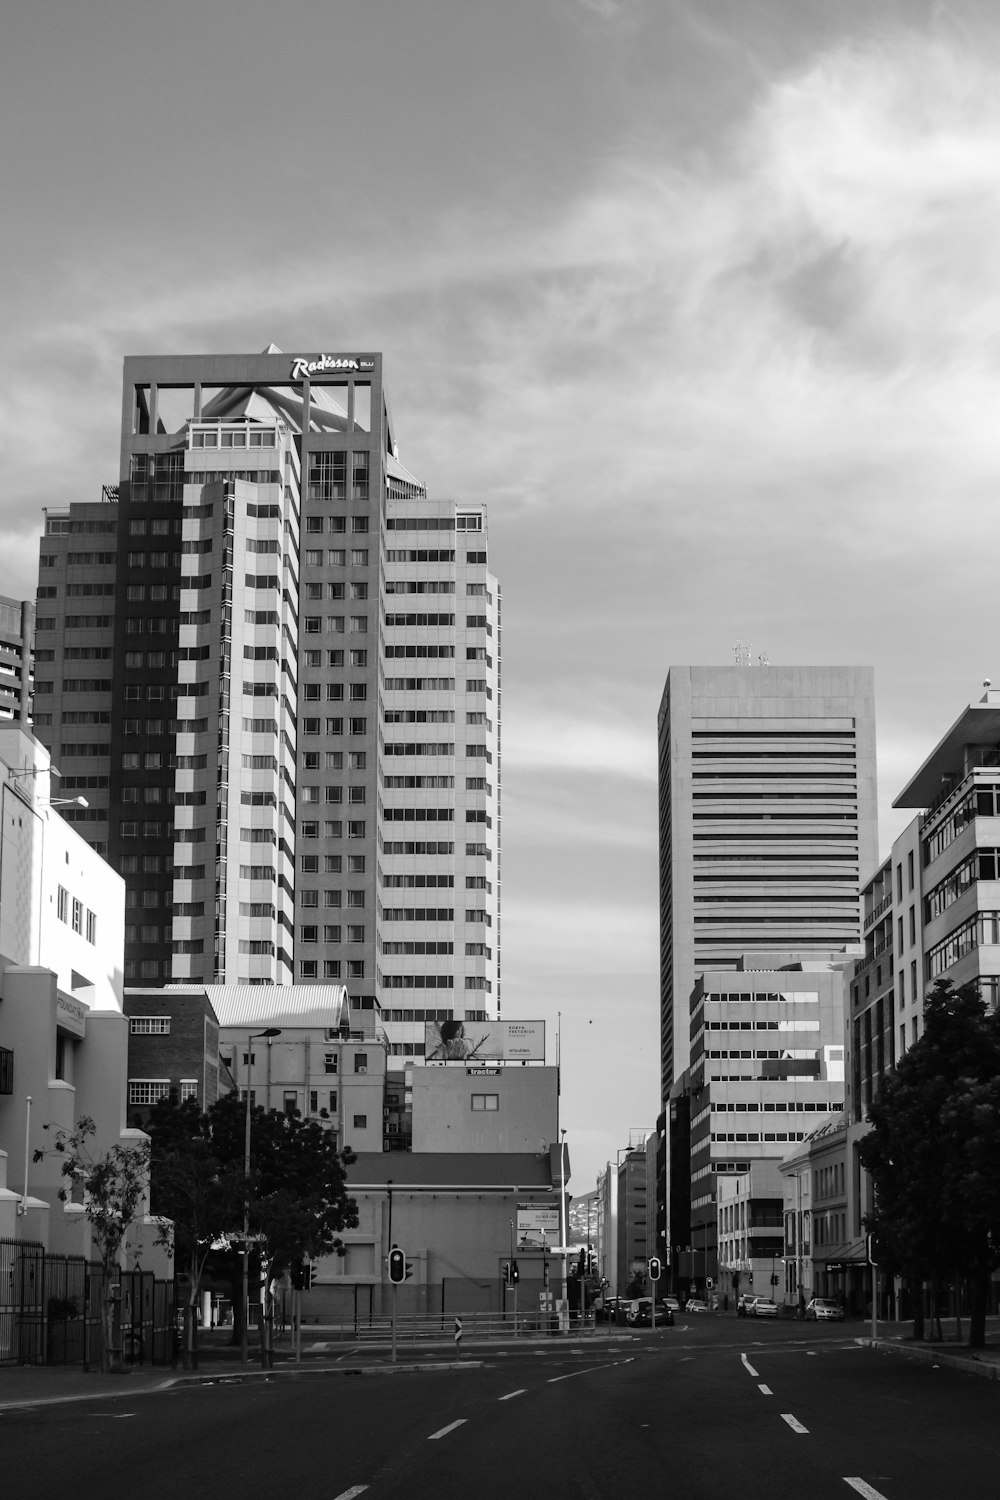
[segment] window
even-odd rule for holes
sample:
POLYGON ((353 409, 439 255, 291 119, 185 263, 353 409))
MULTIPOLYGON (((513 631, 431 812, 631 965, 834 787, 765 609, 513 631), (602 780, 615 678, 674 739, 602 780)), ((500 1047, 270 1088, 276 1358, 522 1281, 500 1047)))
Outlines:
POLYGON ((148 1080, 130 1079, 128 1085, 128 1104, 133 1105, 152 1105, 167 1097, 170 1087, 170 1080, 148 1080))
POLYGON ((72 928, 74 932, 82 933, 83 929, 83 902, 74 897, 72 905, 72 928))
POLYGON ((324 1054, 324 1070, 326 1074, 336 1074, 338 1070, 338 1061, 336 1052, 328 1052, 324 1054))
POLYGON ((180 1098, 181 1102, 187 1099, 192 1099, 197 1100, 198 1096, 198 1085, 197 1080, 189 1079, 182 1079, 180 1082, 180 1098))
POLYGON ((298 1108, 298 1100, 297 1091, 293 1090, 285 1090, 283 1093, 283 1110, 286 1115, 290 1115, 296 1112, 298 1108))
POLYGON ((474 1112, 486 1111, 491 1113, 499 1110, 499 1094, 475 1094, 471 1094, 471 1107, 474 1112))
POLYGON ((367 1052, 356 1052, 354 1058, 354 1072, 357 1074, 363 1074, 367 1073, 368 1067, 368 1056, 367 1052))
POLYGON ((68 918, 68 893, 64 888, 60 886, 57 891, 57 915, 60 921, 66 922, 68 918))
POLYGON ((166 1035, 170 1033, 170 1016, 132 1016, 130 1020, 130 1035, 166 1035))
POLYGON ((367 1129, 367 1114, 355 1114, 353 1117, 353 1129, 367 1129))

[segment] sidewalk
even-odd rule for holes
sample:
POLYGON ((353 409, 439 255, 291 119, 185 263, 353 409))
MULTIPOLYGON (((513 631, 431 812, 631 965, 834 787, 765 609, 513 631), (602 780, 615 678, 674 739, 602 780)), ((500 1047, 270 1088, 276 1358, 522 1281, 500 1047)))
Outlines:
MULTIPOLYGON (((971 1376, 1000 1381, 1000 1332, 995 1318, 987 1319, 987 1336, 990 1341, 984 1348, 974 1350, 956 1338, 955 1319, 942 1319, 944 1341, 912 1340, 912 1323, 879 1323, 876 1340, 872 1340, 870 1333, 855 1338, 857 1345, 937 1368, 950 1368, 960 1370, 971 1376)), ((968 1320, 964 1319, 962 1325, 963 1336, 968 1336, 968 1320)))

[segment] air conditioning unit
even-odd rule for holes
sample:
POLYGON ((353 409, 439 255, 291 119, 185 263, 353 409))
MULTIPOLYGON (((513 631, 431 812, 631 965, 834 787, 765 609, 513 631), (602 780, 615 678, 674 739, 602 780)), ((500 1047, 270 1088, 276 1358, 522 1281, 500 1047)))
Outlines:
POLYGON ((357 1074, 367 1074, 367 1065, 359 1065, 355 1070, 357 1074))

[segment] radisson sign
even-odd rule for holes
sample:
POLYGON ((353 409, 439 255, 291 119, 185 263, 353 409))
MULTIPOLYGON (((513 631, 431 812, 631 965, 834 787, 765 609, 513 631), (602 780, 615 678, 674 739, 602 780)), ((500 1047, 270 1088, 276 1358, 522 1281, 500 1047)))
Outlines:
POLYGON ((302 356, 294 358, 289 378, 296 379, 310 378, 314 375, 332 371, 369 370, 374 368, 374 361, 349 357, 334 357, 327 354, 323 354, 312 359, 302 356))

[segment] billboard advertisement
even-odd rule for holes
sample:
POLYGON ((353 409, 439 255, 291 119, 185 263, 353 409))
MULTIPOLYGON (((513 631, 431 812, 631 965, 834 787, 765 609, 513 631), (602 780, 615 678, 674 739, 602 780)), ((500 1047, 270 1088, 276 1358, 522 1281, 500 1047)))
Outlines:
POLYGON ((545 1021, 464 1021, 457 1019, 425 1023, 425 1062, 481 1062, 489 1060, 516 1062, 545 1060, 545 1021))

